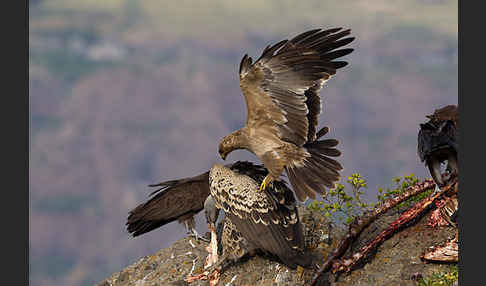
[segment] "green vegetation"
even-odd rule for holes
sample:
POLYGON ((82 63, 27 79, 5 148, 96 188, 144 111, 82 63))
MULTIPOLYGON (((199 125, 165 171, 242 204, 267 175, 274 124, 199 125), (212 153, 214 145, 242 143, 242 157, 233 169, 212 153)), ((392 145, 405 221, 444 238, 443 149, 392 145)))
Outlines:
POLYGON ((459 270, 457 265, 453 265, 450 267, 450 271, 442 272, 436 272, 426 278, 420 278, 418 282, 417 286, 450 286, 454 285, 455 282, 458 281, 459 270))
MULTIPOLYGON (((380 203, 388 199, 396 196, 401 194, 409 187, 419 182, 421 180, 416 177, 412 172, 410 175, 402 177, 399 176, 392 179, 395 185, 393 188, 386 188, 385 192, 382 188, 378 188, 378 193, 377 198, 380 203)), ((394 208, 396 210, 410 207, 429 196, 433 191, 433 189, 426 191, 410 198, 399 204, 394 208)))
POLYGON ((365 179, 358 173, 355 173, 346 179, 348 184, 351 188, 351 195, 348 195, 345 190, 345 185, 338 183, 335 189, 330 189, 322 201, 313 200, 308 207, 312 210, 318 210, 323 212, 326 217, 332 217, 335 224, 340 225, 344 223, 348 224, 357 216, 361 215, 367 210, 373 207, 374 203, 367 203, 362 201, 361 196, 364 192, 363 189, 367 189, 367 184, 365 179))
MULTIPOLYGON (((332 217, 335 224, 339 225, 343 224, 349 224, 356 217, 361 215, 366 211, 371 209, 376 205, 372 202, 368 203, 364 202, 361 197, 367 187, 366 179, 362 177, 359 173, 355 173, 347 179, 347 184, 350 188, 351 192, 347 193, 343 184, 338 183, 335 189, 330 189, 322 201, 314 200, 307 206, 312 210, 322 211, 326 217, 332 217)), ((384 189, 379 187, 377 198, 377 204, 403 193, 409 187, 421 181, 413 173, 407 176, 393 178, 394 186, 384 189)), ((427 191, 412 197, 395 206, 394 210, 407 209, 431 194, 434 190, 427 191)))

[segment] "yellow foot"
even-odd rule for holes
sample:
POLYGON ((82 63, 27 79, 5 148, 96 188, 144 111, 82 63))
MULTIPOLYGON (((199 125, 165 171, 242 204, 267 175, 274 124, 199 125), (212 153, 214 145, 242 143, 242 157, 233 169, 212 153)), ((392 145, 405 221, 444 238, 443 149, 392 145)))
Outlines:
POLYGON ((305 269, 301 266, 299 264, 297 267, 297 271, 299 279, 302 279, 304 272, 305 269))
POLYGON ((269 178, 268 176, 266 177, 265 177, 261 184, 260 189, 259 187, 259 191, 262 191, 266 189, 267 185, 271 185, 272 183, 269 178))

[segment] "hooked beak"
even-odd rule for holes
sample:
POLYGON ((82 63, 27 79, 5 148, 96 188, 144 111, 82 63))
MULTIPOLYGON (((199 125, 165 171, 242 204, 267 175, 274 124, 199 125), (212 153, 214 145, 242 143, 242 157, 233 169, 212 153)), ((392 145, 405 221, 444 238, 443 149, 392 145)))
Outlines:
POLYGON ((227 154, 223 153, 221 154, 220 155, 223 160, 226 160, 227 154))

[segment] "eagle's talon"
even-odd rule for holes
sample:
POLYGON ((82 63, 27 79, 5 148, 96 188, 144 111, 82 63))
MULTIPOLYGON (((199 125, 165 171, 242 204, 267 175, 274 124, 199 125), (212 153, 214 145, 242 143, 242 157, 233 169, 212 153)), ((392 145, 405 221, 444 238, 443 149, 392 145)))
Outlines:
POLYGON ((260 184, 259 192, 261 192, 265 189, 265 185, 263 181, 261 185, 260 184))
POLYGON ((260 192, 264 190, 265 190, 266 186, 266 177, 262 182, 259 189, 260 192))
POLYGON ((268 187, 266 186, 271 186, 273 185, 273 181, 270 181, 269 177, 265 177, 260 186, 259 190, 260 192, 266 189, 268 187))

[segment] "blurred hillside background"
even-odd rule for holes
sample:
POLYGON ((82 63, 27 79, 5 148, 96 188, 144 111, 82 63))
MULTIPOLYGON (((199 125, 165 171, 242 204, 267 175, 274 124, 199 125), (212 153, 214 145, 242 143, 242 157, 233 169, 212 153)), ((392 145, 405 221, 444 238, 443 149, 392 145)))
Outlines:
MULTIPOLYGON (((391 186, 393 177, 412 173, 421 178, 430 177, 415 153, 419 124, 435 109, 448 104, 457 104, 458 70, 458 1, 444 0, 264 1, 199 1, 31 0, 29 10, 29 165, 29 227, 30 285, 91 285, 143 257, 169 245, 186 234, 184 227, 175 223, 135 239, 130 239, 124 226, 128 211, 147 198, 150 183, 196 175, 209 169, 212 163, 221 161, 217 153, 217 145, 223 136, 245 124, 246 107, 239 88, 238 65, 245 52, 257 59, 265 46, 313 28, 348 27, 357 39, 349 45, 356 50, 345 58, 350 64, 329 81, 321 92, 324 104, 320 123, 331 126, 331 136, 340 140, 341 160, 344 167, 343 180, 354 172, 360 172, 368 181, 368 200, 375 201, 378 187, 391 186)), ((227 157, 230 161, 256 158, 245 151, 238 151, 227 157)), ((199 230, 204 230, 204 218, 198 215, 199 230)))

